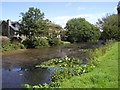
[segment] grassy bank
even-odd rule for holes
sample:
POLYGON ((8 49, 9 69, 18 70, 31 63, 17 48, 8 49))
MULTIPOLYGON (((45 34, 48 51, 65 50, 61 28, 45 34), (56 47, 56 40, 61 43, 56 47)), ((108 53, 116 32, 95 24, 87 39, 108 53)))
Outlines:
MULTIPOLYGON (((118 88, 118 43, 114 43, 116 44, 113 44, 110 46, 109 47, 104 55, 100 57, 96 58, 99 63, 97 64, 96 68, 92 69, 94 70, 88 73, 81 74, 80 76, 76 76, 62 82, 61 81, 61 86, 59 87, 64 88, 118 88)), ((98 50, 97 53, 99 54, 101 51, 98 50)))
POLYGON ((92 52, 92 56, 90 61, 88 65, 84 65, 80 66, 79 63, 79 59, 69 58, 68 57, 61 59, 54 59, 47 61, 49 62, 44 62, 40 65, 35 66, 38 67, 46 67, 44 68, 54 67, 63 68, 59 70, 57 69, 52 75, 52 80, 50 84, 39 85, 31 86, 27 84, 23 85, 24 86, 27 88, 117 88, 118 86, 118 43, 109 42, 104 46, 98 49, 93 50, 95 51, 90 51, 92 52))

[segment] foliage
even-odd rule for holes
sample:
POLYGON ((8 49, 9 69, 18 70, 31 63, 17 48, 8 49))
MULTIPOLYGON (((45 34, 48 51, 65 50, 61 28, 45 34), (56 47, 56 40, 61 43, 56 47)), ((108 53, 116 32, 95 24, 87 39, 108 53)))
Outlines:
POLYGON ((62 81, 66 79, 69 79, 74 76, 78 76, 84 73, 85 73, 89 72, 93 70, 93 66, 86 65, 82 66, 77 66, 77 65, 72 68, 65 68, 62 70, 58 70, 58 69, 54 71, 56 72, 53 72, 52 77, 52 81, 57 82, 58 81, 62 81))
POLYGON ((67 31, 65 30, 64 29, 61 33, 61 40, 63 41, 67 41, 68 39, 67 31))
POLYGON ((99 25, 99 26, 103 31, 101 35, 101 39, 106 40, 115 39, 116 40, 120 40, 120 28, 118 26, 118 15, 115 14, 109 15, 107 13, 106 17, 103 17, 102 20, 98 19, 97 25, 99 25))
POLYGON ((28 39, 26 39, 22 42, 25 46, 27 48, 34 48, 35 47, 33 41, 31 41, 31 40, 27 38, 28 39))
POLYGON ((100 53, 101 52, 102 54, 102 49, 100 52, 99 50, 101 49, 97 50, 97 51, 98 53, 97 53, 99 57, 97 58, 96 58, 99 62, 95 69, 92 69, 94 70, 88 73, 82 74, 80 75, 82 76, 76 76, 64 81, 60 83, 62 85, 59 87, 64 88, 118 88, 118 74, 119 76, 118 71, 118 53, 119 55, 118 50, 118 43, 115 42, 114 44, 112 43, 108 44, 106 47, 106 52, 103 56, 98 54, 100 54, 100 53))
POLYGON ((64 57, 66 58, 60 59, 53 59, 46 62, 44 62, 40 65, 35 66, 38 67, 52 67, 50 66, 54 67, 52 66, 57 67, 55 66, 60 67, 70 67, 68 68, 73 67, 76 65, 79 65, 80 64, 80 60, 79 59, 64 57))
POLYGON ((98 39, 100 35, 100 30, 96 27, 88 22, 83 18, 74 18, 70 20, 69 20, 66 25, 65 29, 67 30, 68 40, 68 41, 73 42, 79 42, 91 40, 98 40, 98 39))
POLYGON ((39 39, 35 39, 32 41, 29 39, 24 40, 23 43, 26 47, 27 48, 35 48, 48 47, 49 45, 48 41, 45 39, 41 39, 43 38, 39 39))
POLYGON ((47 26, 49 30, 48 29, 48 33, 47 37, 50 38, 57 38, 61 39, 60 35, 62 34, 63 30, 63 29, 60 25, 53 23, 52 22, 48 20, 49 21, 45 21, 47 22, 47 26))
POLYGON ((77 76, 83 74, 81 73, 86 73, 92 71, 94 67, 89 65, 86 65, 80 66, 79 61, 79 59, 64 57, 66 58, 60 59, 54 59, 47 61, 49 62, 44 62, 40 65, 35 66, 38 67, 54 67, 52 66, 57 67, 61 67, 61 69, 59 68, 60 69, 55 69, 54 72, 53 72, 51 77, 52 79, 50 84, 46 84, 46 83, 42 85, 37 85, 33 86, 26 84, 22 85, 25 87, 28 88, 35 88, 33 89, 38 88, 59 88, 60 86, 60 82, 62 82, 64 80, 72 78, 73 76, 77 76))
POLYGON ((36 37, 40 37, 45 35, 47 31, 47 27, 46 22, 44 19, 44 13, 42 13, 39 9, 31 7, 27 12, 23 13, 21 13, 22 17, 21 23, 20 26, 19 34, 24 34, 28 39, 32 40, 36 38, 36 37))
POLYGON ((25 46, 22 44, 16 41, 12 42, 10 40, 6 40, 1 42, 2 43, 0 47, 1 52, 6 51, 8 51, 20 49, 25 49, 25 46))
POLYGON ((55 45, 59 45, 62 44, 61 40, 57 38, 48 38, 49 45, 51 46, 55 45))
POLYGON ((36 39, 34 42, 35 48, 48 47, 49 47, 49 44, 47 40, 45 39, 36 39))

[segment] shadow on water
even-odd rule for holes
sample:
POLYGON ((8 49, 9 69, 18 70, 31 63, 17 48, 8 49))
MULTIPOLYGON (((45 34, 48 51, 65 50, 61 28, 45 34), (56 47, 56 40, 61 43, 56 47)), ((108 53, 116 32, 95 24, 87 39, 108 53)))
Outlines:
POLYGON ((77 58, 81 59, 81 64, 87 64, 87 61, 89 57, 89 52, 85 51, 80 51, 80 49, 92 49, 97 48, 101 46, 101 41, 100 41, 96 43, 86 43, 74 44, 59 46, 46 48, 38 49, 31 49, 20 51, 19 50, 14 52, 15 51, 7 52, 2 54, 2 87, 5 88, 24 88, 20 85, 25 84, 35 85, 37 84, 50 83, 51 75, 55 68, 48 68, 50 69, 44 68, 34 68, 34 66, 40 64, 41 62, 49 60, 55 58, 65 58, 63 57, 67 56, 71 58, 77 58))

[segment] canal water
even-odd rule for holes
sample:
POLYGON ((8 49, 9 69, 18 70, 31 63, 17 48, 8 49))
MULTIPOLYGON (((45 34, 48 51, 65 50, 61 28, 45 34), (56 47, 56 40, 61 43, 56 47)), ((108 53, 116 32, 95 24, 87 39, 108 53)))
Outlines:
POLYGON ((13 51, 3 52, 2 55, 2 88, 23 88, 22 84, 27 84, 34 85, 46 83, 50 83, 51 75, 51 73, 55 70, 52 68, 47 69, 39 68, 35 68, 35 65, 37 65, 41 63, 42 62, 47 61, 51 59, 58 58, 65 58, 63 57, 67 56, 71 58, 78 58, 82 61, 79 62, 82 64, 87 64, 87 61, 89 57, 89 52, 85 51, 80 51, 80 49, 90 49, 99 48, 97 47, 101 46, 101 42, 96 42, 98 43, 85 43, 73 44, 58 46, 51 47, 47 48, 35 49, 19 50, 13 51))

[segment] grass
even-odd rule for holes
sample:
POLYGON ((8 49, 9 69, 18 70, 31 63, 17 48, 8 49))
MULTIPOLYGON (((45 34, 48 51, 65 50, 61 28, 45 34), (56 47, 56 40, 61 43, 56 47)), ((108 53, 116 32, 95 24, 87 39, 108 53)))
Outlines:
MULTIPOLYGON (((94 70, 88 73, 81 74, 80 76, 75 76, 69 79, 62 82, 61 81, 61 86, 59 87, 64 88, 118 88, 118 43, 113 44, 109 49, 107 49, 106 53, 102 56, 97 58, 97 59, 99 62, 99 63, 96 67, 96 68, 92 69, 94 70)), ((120 42, 119 43, 120 45, 120 42)))
POLYGON ((70 44, 72 44, 70 42, 66 41, 62 41, 63 45, 70 44))

